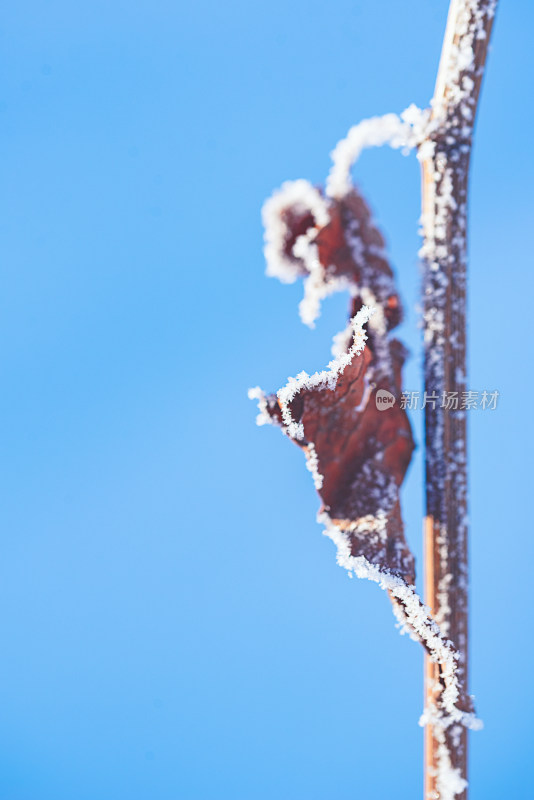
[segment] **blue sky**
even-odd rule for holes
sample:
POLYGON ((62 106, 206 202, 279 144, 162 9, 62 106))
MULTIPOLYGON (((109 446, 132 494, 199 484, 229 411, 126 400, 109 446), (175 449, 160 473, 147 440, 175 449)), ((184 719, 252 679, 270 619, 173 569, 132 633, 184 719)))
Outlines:
MULTIPOLYGON (((260 210, 264 198, 285 179, 325 180, 332 146, 361 118, 428 102, 433 87, 446 15, 446 0, 252 3, 95 1, 88 4, 20 1, 0 13, 0 92, 2 290, 0 294, 2 483, 0 577, 0 800, 315 800, 420 796, 422 765, 422 652, 396 632, 387 597, 373 585, 348 580, 315 520, 318 501, 300 452, 274 430, 256 428, 246 389, 255 384, 274 390, 302 368, 312 371, 328 362, 331 338, 345 324, 346 297, 329 299, 315 332, 303 328, 296 311, 302 288, 264 278, 260 210)), ((534 556, 528 508, 532 465, 532 269, 531 42, 534 7, 525 0, 500 7, 480 109, 472 174, 470 258, 470 388, 500 391, 498 410, 470 413, 472 560, 472 689, 486 729, 472 736, 472 800, 528 797, 533 692, 527 676, 532 655, 530 569, 534 556)), ((385 232, 408 312, 401 334, 412 351, 405 387, 420 389, 420 332, 417 327, 419 178, 416 158, 378 150, 365 155, 354 172, 385 232)), ((403 494, 408 537, 420 560, 423 499, 420 446, 403 494)), ((413 414, 416 437, 421 444, 421 415, 413 414)))

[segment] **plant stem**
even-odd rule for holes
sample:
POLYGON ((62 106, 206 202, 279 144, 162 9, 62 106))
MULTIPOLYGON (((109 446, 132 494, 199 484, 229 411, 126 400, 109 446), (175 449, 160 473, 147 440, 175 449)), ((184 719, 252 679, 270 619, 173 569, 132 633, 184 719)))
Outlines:
MULTIPOLYGON (((468 565, 466 408, 462 408, 466 390, 466 253, 468 178, 474 121, 496 2, 489 0, 452 0, 450 8, 433 101, 429 135, 420 148, 419 157, 422 163, 422 206, 424 278, 423 282, 425 413, 426 509, 424 527, 425 551, 425 599, 441 629, 460 653, 459 675, 464 694, 459 704, 468 710, 470 701, 467 693, 468 669, 468 565)), ((436 725, 428 725, 425 732, 425 800, 448 800, 458 796, 463 800, 467 799, 467 730, 458 724, 446 729, 436 725)), ((439 666, 426 658, 425 687, 427 705, 435 705, 443 684, 439 666)))

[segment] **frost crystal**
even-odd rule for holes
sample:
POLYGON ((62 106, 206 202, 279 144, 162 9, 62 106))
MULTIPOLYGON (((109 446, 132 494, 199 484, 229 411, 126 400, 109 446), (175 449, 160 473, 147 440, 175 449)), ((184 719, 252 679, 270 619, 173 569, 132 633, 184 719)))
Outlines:
POLYGON ((413 104, 399 116, 392 113, 364 120, 351 128, 346 137, 339 142, 331 154, 333 164, 326 185, 326 195, 335 198, 341 198, 351 190, 352 184, 350 177, 350 169, 358 159, 364 149, 388 144, 393 148, 408 151, 418 144, 424 138, 428 116, 428 111, 422 111, 413 104))

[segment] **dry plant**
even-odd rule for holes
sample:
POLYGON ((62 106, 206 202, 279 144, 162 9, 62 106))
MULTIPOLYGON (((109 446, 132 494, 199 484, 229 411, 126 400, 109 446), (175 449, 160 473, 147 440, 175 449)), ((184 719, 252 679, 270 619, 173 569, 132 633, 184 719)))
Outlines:
POLYGON ((468 179, 474 120, 497 0, 452 0, 434 95, 429 109, 421 110, 412 105, 399 116, 393 114, 362 121, 332 151, 333 164, 323 191, 302 180, 286 183, 264 205, 266 273, 288 283, 304 279, 304 297, 299 307, 303 322, 313 327, 322 299, 335 291, 349 291, 351 302, 349 326, 334 338, 333 359, 325 370, 312 375, 302 372, 274 395, 265 395, 258 387, 249 392, 259 405, 258 424, 274 424, 303 449, 322 503, 318 519, 336 545, 338 562, 354 575, 370 579, 388 591, 400 626, 426 649, 426 706, 420 722, 425 726, 425 800, 467 799, 467 730, 480 727, 468 691, 468 610, 466 414, 459 404, 443 401, 466 393, 466 251, 468 179), (422 170, 424 382, 425 386, 425 602, 416 593, 414 559, 404 535, 399 492, 414 446, 402 392, 401 372, 406 350, 390 333, 402 320, 402 308, 381 235, 362 196, 352 182, 350 170, 364 148, 385 144, 407 151, 415 148, 422 170))

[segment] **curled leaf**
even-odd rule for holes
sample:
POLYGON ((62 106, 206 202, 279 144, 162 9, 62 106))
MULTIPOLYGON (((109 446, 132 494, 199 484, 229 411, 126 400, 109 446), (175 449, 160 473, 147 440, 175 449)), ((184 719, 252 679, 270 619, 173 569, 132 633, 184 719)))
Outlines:
POLYGON ((275 423, 304 451, 322 503, 318 518, 337 547, 337 561, 352 574, 375 581, 388 591, 401 626, 424 645, 433 660, 439 664, 440 686, 434 705, 425 711, 425 720, 444 730, 456 724, 477 727, 470 699, 459 684, 456 666, 458 654, 445 638, 415 590, 415 560, 405 539, 400 504, 400 490, 414 447, 409 419, 401 403, 401 374, 406 352, 402 344, 389 335, 402 319, 402 308, 381 235, 363 198, 354 187, 337 198, 329 198, 303 180, 285 184, 264 206, 267 272, 289 283, 302 276, 306 292, 299 308, 303 321, 313 326, 323 298, 334 291, 348 290, 351 296, 351 318, 348 327, 334 338, 334 358, 325 370, 311 375, 301 372, 274 395, 266 395, 258 388, 249 392, 259 405, 258 424, 275 423))

